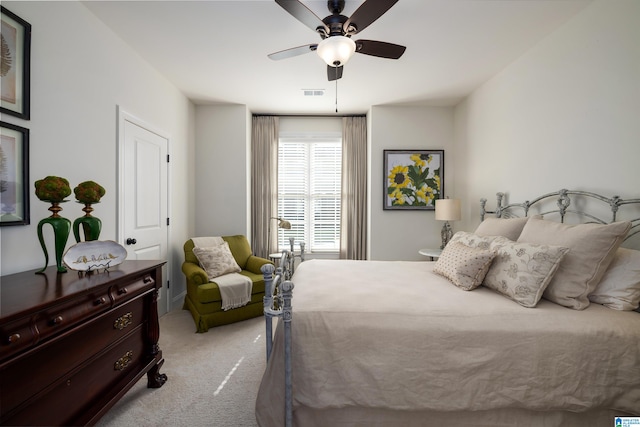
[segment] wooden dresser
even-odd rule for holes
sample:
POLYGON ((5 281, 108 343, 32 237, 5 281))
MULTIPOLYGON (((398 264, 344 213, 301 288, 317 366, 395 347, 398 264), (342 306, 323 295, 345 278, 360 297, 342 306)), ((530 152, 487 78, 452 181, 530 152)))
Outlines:
POLYGON ((160 388, 167 379, 159 370, 163 362, 162 353, 158 346, 159 328, 157 309, 157 299, 162 280, 162 261, 126 261, 108 271, 81 276, 77 272, 57 273, 55 266, 47 268, 43 274, 35 274, 36 270, 0 277, 0 425, 92 425, 111 407, 146 373, 149 387, 160 388))

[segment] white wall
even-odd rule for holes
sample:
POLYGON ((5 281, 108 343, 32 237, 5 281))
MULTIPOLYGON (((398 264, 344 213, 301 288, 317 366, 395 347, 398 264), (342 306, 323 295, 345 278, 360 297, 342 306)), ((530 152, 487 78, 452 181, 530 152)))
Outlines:
MULTIPOLYGON (((454 230, 473 230, 478 223, 479 199, 486 196, 492 204, 496 191, 507 191, 512 201, 563 188, 585 189, 638 198, 640 143, 640 83, 640 2, 633 0, 599 0, 584 10, 454 108, 373 106, 369 113, 370 175, 370 259, 424 259, 416 253, 420 247, 439 247, 441 223, 434 220, 432 211, 382 211, 383 149, 445 149, 445 189, 448 196, 463 198, 463 221, 453 224, 454 230)), ((184 283, 180 268, 183 240, 198 234, 250 233, 248 206, 251 115, 244 106, 200 106, 196 108, 80 4, 75 2, 2 2, 5 7, 32 23, 32 120, 25 121, 4 115, 1 119, 31 129, 31 183, 49 174, 66 176, 73 185, 91 178, 106 187, 107 194, 94 213, 103 220, 103 239, 115 239, 116 137, 116 104, 172 136, 171 189, 173 283, 184 283)), ((36 236, 36 223, 50 213, 31 191, 31 226, 0 228, 1 252, 0 275, 39 267, 45 261, 36 236)), ((70 202, 62 213, 72 219, 81 212, 70 202)))
POLYGON ((324 133, 331 132, 342 134, 342 117, 305 117, 285 116, 279 118, 279 134, 288 133, 292 134, 310 132, 324 133))
MULTIPOLYGON (((116 106, 170 135, 171 213, 171 247, 169 256, 173 263, 172 280, 178 293, 184 280, 180 271, 180 263, 183 257, 181 246, 193 229, 193 173, 194 107, 190 101, 105 26, 79 2, 3 2, 3 6, 32 24, 31 120, 27 121, 3 115, 2 120, 30 129, 30 182, 31 224, 27 226, 4 227, 0 229, 1 251, 0 274, 4 275, 44 266, 44 256, 36 235, 38 221, 50 215, 48 205, 35 197, 33 182, 48 175, 57 175, 69 179, 72 188, 82 181, 93 180, 105 187, 107 193, 92 213, 102 220, 103 227, 100 240, 116 240, 116 175, 116 127, 117 121, 116 106)), ((62 215, 72 220, 82 215, 81 206, 71 201, 63 205, 62 215)), ((50 264, 55 264, 53 244, 49 246, 50 264)), ((74 243, 71 235, 67 247, 74 243)))
POLYGON ((494 194, 499 191, 508 192, 512 202, 523 201, 542 194, 564 188, 595 191, 609 196, 618 195, 624 198, 639 198, 640 119, 640 2, 633 0, 601 0, 595 2, 477 90, 455 109, 455 117, 458 193, 469 201, 465 207, 467 229, 474 229, 479 222, 477 201, 482 197, 488 198, 491 207, 495 207, 494 194))
POLYGON ((213 236, 243 234, 250 238, 250 215, 249 206, 250 184, 250 140, 251 118, 245 105, 211 105, 196 107, 196 171, 195 232, 194 236, 213 236))
MULTIPOLYGON (((455 182, 458 171, 453 146, 453 107, 399 107, 377 106, 371 109, 369 116, 370 166, 369 189, 370 220, 369 225, 369 260, 426 260, 417 251, 422 248, 439 248, 441 243, 440 231, 443 224, 434 220, 434 211, 415 211, 383 210, 383 149, 444 149, 445 166, 444 185, 445 195, 452 198, 457 198, 455 182)), ((458 228, 454 222, 453 229, 458 228)))

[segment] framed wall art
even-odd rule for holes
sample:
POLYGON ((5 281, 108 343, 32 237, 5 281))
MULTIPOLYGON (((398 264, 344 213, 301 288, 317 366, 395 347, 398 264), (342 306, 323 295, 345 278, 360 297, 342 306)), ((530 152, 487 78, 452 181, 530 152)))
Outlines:
POLYGON ((30 59, 31 25, 4 7, 0 6, 1 18, 0 44, 1 60, 0 73, 1 81, 0 98, 1 96, 0 112, 18 117, 26 120, 30 120, 30 59))
POLYGON ((435 210, 435 200, 442 198, 444 193, 443 183, 444 171, 444 150, 384 150, 384 175, 383 210, 435 210))
POLYGON ((19 225, 29 225, 29 166, 29 129, 0 121, 0 226, 19 225))

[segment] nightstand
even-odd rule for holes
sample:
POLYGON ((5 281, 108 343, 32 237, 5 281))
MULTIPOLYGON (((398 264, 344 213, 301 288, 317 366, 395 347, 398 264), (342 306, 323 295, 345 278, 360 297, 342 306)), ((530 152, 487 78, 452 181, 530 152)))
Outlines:
POLYGON ((419 249, 419 254, 425 256, 429 257, 432 262, 433 260, 439 258, 442 252, 442 249, 436 248, 438 249, 430 248, 419 249))
POLYGON ((278 263, 282 256, 282 253, 272 253, 268 255, 268 256, 271 261, 277 264, 279 264, 278 263))

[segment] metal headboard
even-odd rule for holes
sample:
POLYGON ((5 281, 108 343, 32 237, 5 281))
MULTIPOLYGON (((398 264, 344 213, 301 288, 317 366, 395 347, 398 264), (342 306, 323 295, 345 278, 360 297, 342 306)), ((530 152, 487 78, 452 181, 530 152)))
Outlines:
POLYGON ((529 201, 518 203, 503 204, 505 200, 505 193, 497 193, 497 206, 495 211, 486 210, 487 199, 481 199, 481 220, 484 220, 486 214, 493 214, 499 218, 525 217, 535 213, 544 217, 557 214, 560 218, 560 222, 564 222, 568 215, 574 215, 584 223, 593 223, 608 224, 618 220, 618 209, 624 205, 635 205, 638 209, 626 211, 633 217, 619 219, 630 221, 632 225, 626 239, 640 233, 640 216, 634 218, 635 215, 640 215, 640 198, 623 200, 619 196, 607 197, 591 192, 562 189, 562 190, 546 194, 529 201), (549 203, 544 203, 555 200, 556 207, 550 210, 543 210, 548 208, 549 203), (604 214, 609 215, 609 219, 602 219, 604 214), (598 206, 594 206, 590 201, 595 201, 598 206), (589 207, 589 212, 583 210, 589 207), (576 205, 576 209, 571 207, 576 205))

